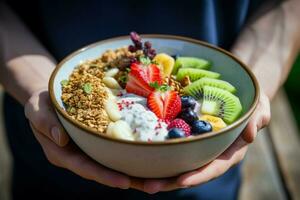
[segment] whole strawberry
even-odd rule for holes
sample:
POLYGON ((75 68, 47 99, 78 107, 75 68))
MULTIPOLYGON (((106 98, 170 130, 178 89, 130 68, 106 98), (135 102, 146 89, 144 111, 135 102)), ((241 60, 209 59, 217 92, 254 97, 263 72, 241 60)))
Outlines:
POLYGON ((185 132, 185 135, 186 137, 191 135, 191 130, 190 126, 183 120, 178 118, 176 119, 175 119, 172 121, 170 123, 167 128, 169 130, 173 128, 177 128, 180 129, 185 132))

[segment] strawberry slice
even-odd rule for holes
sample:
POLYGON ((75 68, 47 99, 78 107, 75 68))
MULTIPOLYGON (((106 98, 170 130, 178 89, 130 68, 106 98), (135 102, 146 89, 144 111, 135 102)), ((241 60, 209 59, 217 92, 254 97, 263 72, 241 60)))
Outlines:
POLYGON ((147 103, 150 110, 155 113, 158 118, 163 119, 164 119, 164 102, 162 98, 161 93, 158 91, 154 91, 156 92, 153 92, 148 96, 147 103))
POLYGON ((150 81, 152 83, 157 82, 160 86, 162 83, 162 75, 160 69, 157 65, 153 64, 150 64, 147 69, 147 73, 150 81))
POLYGON ((165 120, 171 120, 175 118, 181 110, 181 101, 180 97, 176 91, 170 91, 170 90, 163 92, 165 91, 161 91, 157 90, 159 91, 154 91, 148 96, 148 100, 147 103, 150 110, 155 113, 158 118, 165 120))
POLYGON ((151 87, 149 83, 156 82, 159 84, 163 83, 162 82, 162 78, 160 72, 160 70, 156 65, 152 64, 146 66, 140 63, 132 63, 130 67, 131 69, 129 74, 128 75, 128 80, 125 88, 127 92, 136 94, 142 96, 147 97, 155 88, 151 87))
POLYGON ((147 97, 151 92, 151 90, 146 90, 135 82, 135 81, 130 79, 133 79, 129 77, 129 79, 126 85, 126 88, 125 88, 128 93, 133 93, 138 95, 141 96, 147 97))

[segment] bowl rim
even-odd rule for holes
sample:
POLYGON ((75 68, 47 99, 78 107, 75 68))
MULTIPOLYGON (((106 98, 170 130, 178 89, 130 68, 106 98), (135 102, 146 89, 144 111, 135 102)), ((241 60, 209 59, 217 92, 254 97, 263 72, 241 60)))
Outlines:
POLYGON ((54 93, 54 80, 58 72, 64 64, 75 56, 89 49, 97 46, 103 44, 111 42, 120 40, 129 39, 129 36, 121 36, 103 40, 87 45, 71 53, 58 63, 56 67, 52 73, 49 80, 48 87, 51 102, 55 109, 60 114, 69 122, 78 128, 88 133, 101 138, 112 142, 116 142, 124 144, 153 146, 160 145, 168 145, 193 142, 219 136, 229 132, 250 118, 258 104, 260 91, 259 85, 257 80, 253 73, 246 64, 245 64, 239 59, 231 53, 219 47, 213 45, 206 42, 195 39, 181 36, 174 35, 160 34, 141 34, 141 38, 158 39, 167 39, 178 40, 196 44, 204 46, 220 52, 230 57, 242 66, 242 67, 246 72, 251 79, 254 86, 255 94, 254 98, 249 110, 245 113, 236 121, 223 129, 214 132, 210 132, 203 134, 187 138, 181 138, 169 140, 161 141, 133 141, 120 139, 109 136, 104 134, 97 131, 92 128, 86 126, 72 118, 66 112, 57 102, 54 93))

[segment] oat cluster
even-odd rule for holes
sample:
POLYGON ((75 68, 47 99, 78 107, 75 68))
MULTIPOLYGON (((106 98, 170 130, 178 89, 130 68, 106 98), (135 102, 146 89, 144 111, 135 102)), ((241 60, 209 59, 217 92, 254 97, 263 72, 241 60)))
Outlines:
POLYGON ((178 92, 178 94, 183 95, 184 93, 183 88, 180 82, 176 81, 176 78, 172 76, 168 77, 165 77, 163 81, 163 83, 169 85, 173 90, 178 92))
POLYGON ((105 52, 103 54, 98 60, 106 64, 111 65, 114 67, 119 66, 117 65, 113 66, 114 64, 114 62, 118 61, 123 58, 125 58, 138 57, 138 56, 143 54, 144 53, 140 50, 135 52, 131 52, 129 51, 127 46, 125 46, 120 48, 119 48, 115 50, 108 50, 105 52))

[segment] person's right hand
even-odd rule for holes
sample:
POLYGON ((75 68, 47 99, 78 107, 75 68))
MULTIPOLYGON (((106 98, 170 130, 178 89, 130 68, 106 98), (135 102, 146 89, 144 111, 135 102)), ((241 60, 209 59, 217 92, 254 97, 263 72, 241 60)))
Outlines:
POLYGON ((114 171, 102 166, 94 161, 82 152, 80 150, 73 142, 69 142, 69 138, 60 124, 52 107, 49 98, 48 92, 46 89, 35 92, 27 102, 25 105, 25 116, 29 119, 32 130, 36 138, 42 147, 46 157, 53 165, 60 167, 65 168, 86 179, 95 181, 102 184, 112 187, 115 187, 125 189, 129 188, 131 183, 130 177, 114 171))

